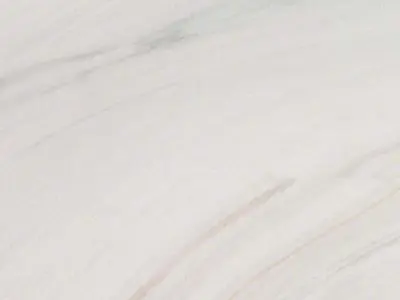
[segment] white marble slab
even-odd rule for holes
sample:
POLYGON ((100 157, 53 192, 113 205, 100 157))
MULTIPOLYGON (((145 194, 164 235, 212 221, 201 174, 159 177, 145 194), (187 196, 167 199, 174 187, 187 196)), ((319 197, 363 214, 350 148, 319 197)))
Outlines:
POLYGON ((400 97, 400 4, 395 1, 235 0, 170 1, 86 0, 3 0, 0 12, 0 300, 11 300, 274 300, 399 299, 400 295, 400 97))

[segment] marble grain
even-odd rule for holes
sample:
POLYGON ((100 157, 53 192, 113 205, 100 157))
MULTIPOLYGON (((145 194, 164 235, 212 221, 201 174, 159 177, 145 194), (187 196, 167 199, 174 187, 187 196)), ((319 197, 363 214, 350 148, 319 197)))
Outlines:
POLYGON ((0 11, 0 299, 15 300, 165 300, 262 300, 398 299, 400 271, 400 108, 398 83, 400 76, 400 6, 396 1, 234 0, 169 1, 85 0, 16 0, 4 2, 0 11))

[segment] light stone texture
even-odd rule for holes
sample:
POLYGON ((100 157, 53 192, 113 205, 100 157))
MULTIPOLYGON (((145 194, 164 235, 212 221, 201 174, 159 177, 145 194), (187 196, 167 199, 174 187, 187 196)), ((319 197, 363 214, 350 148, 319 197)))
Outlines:
POLYGON ((167 0, 0 0, 0 300, 393 300, 400 299, 400 3, 395 0, 167 0))

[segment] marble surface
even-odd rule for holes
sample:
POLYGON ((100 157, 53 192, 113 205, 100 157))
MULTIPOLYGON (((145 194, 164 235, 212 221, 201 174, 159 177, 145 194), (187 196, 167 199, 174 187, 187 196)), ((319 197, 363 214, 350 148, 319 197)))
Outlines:
POLYGON ((272 300, 400 299, 400 254, 400 5, 399 1, 257 0, 138 1, 118 0, 2 0, 0 14, 0 300, 272 300))

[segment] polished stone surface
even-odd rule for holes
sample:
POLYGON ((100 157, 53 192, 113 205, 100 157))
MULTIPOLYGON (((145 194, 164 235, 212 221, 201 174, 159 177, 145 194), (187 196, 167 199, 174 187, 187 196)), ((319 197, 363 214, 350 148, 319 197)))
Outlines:
POLYGON ((0 16, 0 300, 275 300, 400 299, 400 252, 400 5, 399 1, 257 0, 139 1, 117 0, 3 0, 0 16))

